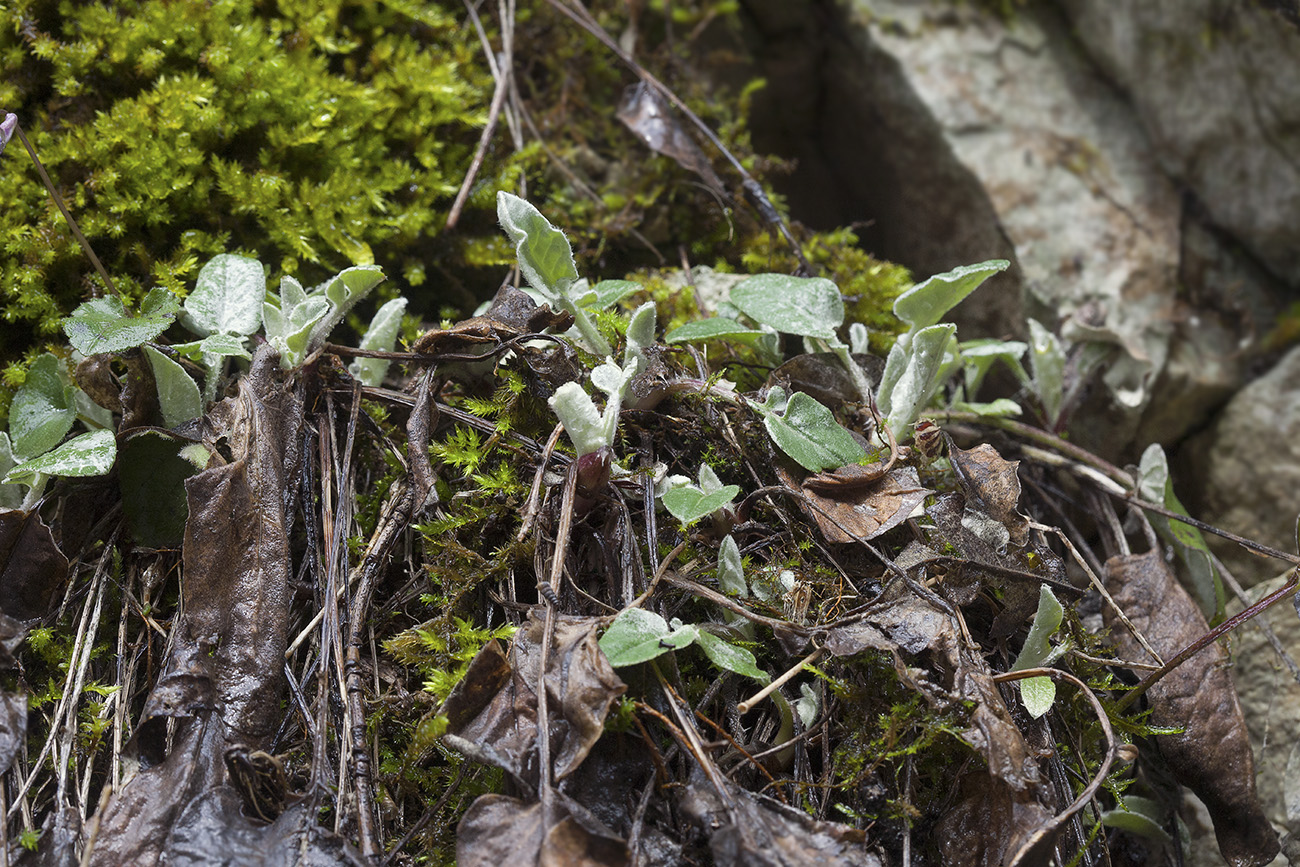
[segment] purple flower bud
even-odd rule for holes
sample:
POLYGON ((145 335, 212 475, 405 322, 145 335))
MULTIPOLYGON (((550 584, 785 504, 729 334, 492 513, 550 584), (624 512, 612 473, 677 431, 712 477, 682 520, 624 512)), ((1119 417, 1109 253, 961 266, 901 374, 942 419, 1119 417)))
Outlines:
POLYGON ((577 459, 578 463, 577 478, 577 492, 579 496, 590 498, 597 496, 605 489, 608 484, 611 472, 612 449, 607 446, 594 452, 583 455, 577 459))
POLYGON ((10 113, 5 113, 3 121, 0 121, 0 153, 2 153, 16 130, 18 121, 16 114, 10 113))

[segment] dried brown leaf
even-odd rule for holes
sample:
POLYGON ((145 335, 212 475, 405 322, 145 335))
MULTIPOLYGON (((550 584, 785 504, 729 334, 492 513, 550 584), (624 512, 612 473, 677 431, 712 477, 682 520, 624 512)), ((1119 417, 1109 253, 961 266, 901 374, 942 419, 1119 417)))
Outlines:
MULTIPOLYGON (((932 491, 922 486, 915 468, 904 467, 893 470, 863 487, 845 487, 832 495, 821 493, 805 483, 799 488, 808 499, 802 507, 815 521, 828 542, 842 544, 876 538, 902 523, 924 500, 932 491)), ((781 478, 788 486, 796 487, 791 474, 781 469, 781 478)))
POLYGON ((477 799, 462 818, 457 830, 457 864, 461 867, 499 867, 504 864, 544 867, 618 867, 630 862, 626 842, 607 828, 578 803, 559 791, 553 791, 552 795, 552 815, 544 822, 544 806, 541 802, 529 803, 502 795, 486 795, 477 799))
POLYGON ((19 620, 30 620, 42 617, 47 613, 54 593, 67 577, 69 562, 56 545, 49 528, 36 511, 2 510, 0 514, 0 612, 19 620))
MULTIPOLYGON (((959 799, 945 813, 934 829, 935 840, 945 867, 1002 867, 1008 854, 1017 852, 1021 845, 1033 832, 1051 820, 1051 814, 1025 793, 1016 793, 1003 782, 980 771, 964 773, 959 783, 959 799)), ((1022 859, 1019 864, 1029 864, 1022 859)))
MULTIPOLYGON (((1279 851, 1278 840, 1256 797, 1253 755, 1238 698, 1228 671, 1225 651, 1215 643, 1189 659, 1146 691, 1152 708, 1149 721, 1152 725, 1183 728, 1183 733, 1156 737, 1157 746, 1176 777, 1204 802, 1212 817, 1221 853, 1232 867, 1251 867, 1268 863, 1279 851)), ((1168 659, 1209 631, 1200 610, 1157 551, 1142 555, 1113 557, 1105 565, 1105 584, 1117 603, 1158 654, 1168 659)), ((1144 659, 1144 650, 1108 608, 1105 616, 1122 657, 1144 659)))
POLYGON ((1016 472, 1020 461, 1006 461, 990 444, 982 444, 970 450, 951 448, 949 453, 951 462, 967 499, 967 507, 974 509, 1006 527, 1010 536, 1010 542, 1017 547, 1024 547, 1028 537, 1028 521, 1016 511, 1022 488, 1016 472))
POLYGON ((291 392, 270 346, 260 348, 237 396, 218 405, 209 416, 213 437, 224 437, 234 460, 199 473, 186 482, 189 510, 183 550, 182 613, 173 627, 171 652, 148 699, 132 746, 143 764, 139 773, 115 793, 103 813, 92 865, 152 864, 167 856, 171 830, 191 803, 206 796, 224 779, 223 754, 234 742, 259 748, 269 737, 279 719, 291 592, 288 531, 303 416, 301 401, 291 392), (175 734, 168 738, 168 721, 175 721, 175 734))
MULTIPOLYGON (((503 768, 534 787, 537 782, 537 685, 545 620, 534 611, 514 637, 508 660, 502 658, 500 647, 490 642, 475 657, 465 678, 444 704, 443 712, 449 717, 448 744, 476 759, 503 768)), ((602 734, 604 721, 613 702, 627 689, 597 645, 597 619, 557 615, 547 666, 547 675, 550 751, 553 758, 554 779, 562 780, 576 769, 602 734)))
POLYGON ((548 329, 563 331, 573 324, 573 314, 553 311, 548 304, 539 305, 520 289, 505 285, 497 292, 489 309, 481 315, 462 320, 451 328, 430 330, 416 340, 412 347, 414 353, 425 354, 463 353, 470 351, 477 345, 502 342, 523 334, 540 333, 548 329))
POLYGON ((883 867, 882 860, 865 849, 865 832, 837 823, 817 820, 803 812, 725 782, 727 801, 723 800, 712 786, 700 777, 688 784, 681 798, 682 810, 708 837, 715 864, 719 867, 883 867))
POLYGON ((626 89, 616 117, 654 151, 670 157, 683 167, 698 174, 715 193, 726 196, 725 188, 702 151, 678 121, 664 96, 655 88, 642 81, 626 89))

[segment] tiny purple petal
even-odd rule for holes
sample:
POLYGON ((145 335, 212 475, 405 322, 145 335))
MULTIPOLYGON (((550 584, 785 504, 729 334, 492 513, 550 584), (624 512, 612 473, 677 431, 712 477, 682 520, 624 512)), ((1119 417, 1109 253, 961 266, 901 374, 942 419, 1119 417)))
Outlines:
POLYGON ((0 121, 0 153, 2 153, 16 130, 18 121, 16 114, 10 113, 5 113, 3 121, 0 121))

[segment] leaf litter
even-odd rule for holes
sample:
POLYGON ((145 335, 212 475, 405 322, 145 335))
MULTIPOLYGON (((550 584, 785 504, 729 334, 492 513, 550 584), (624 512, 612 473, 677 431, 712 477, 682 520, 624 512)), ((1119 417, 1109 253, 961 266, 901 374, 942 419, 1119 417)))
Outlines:
MULTIPOLYGON (((0 757, 25 768, 21 803, 45 805, 39 855, 11 853, 17 864, 89 851, 89 863, 361 864, 430 849, 464 864, 894 864, 907 851, 913 863, 1002 864, 1100 863, 1117 830, 1095 831, 1127 790, 1172 798, 1171 783, 1145 770, 1151 761, 1207 803, 1231 864, 1263 864, 1278 844, 1253 795, 1250 747, 1219 648, 1210 647, 1149 688, 1138 716, 1116 717, 1145 758, 1108 778, 1112 747, 1076 688, 1059 693, 1042 725, 1026 715, 998 672, 1009 672, 1043 585, 1079 605, 1090 597, 1032 516, 1058 507, 1023 493, 1022 474, 1041 481, 1060 469, 1006 460, 987 442, 936 458, 900 447, 860 471, 810 474, 776 451, 756 410, 710 399, 671 358, 658 359, 656 375, 677 386, 655 410, 627 410, 619 446, 634 467, 697 468, 706 442, 723 481, 765 481, 730 520, 689 530, 655 509, 652 474, 619 476, 579 515, 567 457, 542 443, 549 423, 539 407, 573 370, 545 358, 564 349, 526 342, 529 305, 511 295, 509 321, 493 313, 423 343, 448 349, 445 378, 436 353, 410 354, 407 393, 355 385, 335 362, 285 373, 265 346, 235 393, 186 434, 211 455, 206 468, 181 476, 188 505, 181 555, 115 542, 80 560, 123 581, 122 675, 112 771, 77 775, 64 787, 21 758, 23 691, 6 690, 0 712, 0 757), (611 664, 598 642, 621 612, 640 610, 661 626, 611 664), (722 593, 715 564, 726 539, 739 550, 722 593), (474 345, 487 352, 488 375, 455 364, 474 345), (1098 786, 1081 812, 1066 811, 1087 780, 1098 786), (474 639, 492 624, 513 624, 513 638, 474 639), (180 574, 174 603, 166 600, 164 571, 180 574)), ((1210 630, 1157 552, 1108 559, 1105 583, 1133 626, 1166 659, 1210 630)), ((76 589, 71 566, 37 513, 7 511, 0 524, 35 541, 10 547, 4 606, 32 625, 80 595, 87 606, 104 594, 76 589)), ((1104 605, 1110 645, 1072 610, 1062 628, 1083 654, 1059 658, 1099 694, 1123 695, 1125 681, 1157 664, 1104 605)), ((29 626, 6 615, 6 649, 13 658, 29 626)), ((851 422, 859 410, 849 393, 830 405, 851 422)))
MULTIPOLYGON (((914 446, 910 419, 928 398, 952 331, 938 319, 1002 262, 956 270, 915 287, 900 307, 925 366, 849 353, 835 330, 845 311, 833 282, 815 280, 824 310, 752 303, 758 277, 736 302, 839 350, 798 355, 764 379, 746 357, 642 347, 631 382, 599 390, 629 399, 607 448, 571 455, 547 403, 603 361, 548 333, 579 323, 589 347, 606 342, 569 295, 574 261, 524 231, 557 312, 506 286, 483 314, 424 334, 403 354, 332 347, 288 372, 263 344, 233 395, 168 432, 135 331, 156 336, 175 311, 104 319, 124 334, 97 334, 76 374, 99 404, 122 414, 117 486, 131 494, 101 510, 105 488, 68 480, 39 508, 0 510, 0 755, 7 864, 338 864, 581 865, 1042 865, 1179 862, 1176 804, 1185 785, 1209 806, 1222 854, 1233 866, 1267 864, 1279 846, 1254 794, 1251 752, 1218 635, 1169 569, 1160 538, 1188 539, 1166 476, 1158 504, 1138 502, 1139 477, 1017 423, 956 412, 919 425, 914 446), (700 502, 682 522, 660 508, 664 478, 701 468, 743 498, 700 502), (911 378, 913 405, 892 408, 907 430, 886 427, 869 389, 911 378), (344 362, 358 356, 401 362, 390 389, 354 380, 344 362), (1062 686, 1039 717, 1023 709, 1012 681, 1033 676, 1062 686), (1045 587, 1066 601, 1049 627, 1030 628, 1045 587), (1045 668, 1012 670, 1030 634, 1045 668), (1143 804, 1145 824, 1102 821, 1143 804), (1118 736, 1138 759, 1118 767, 1118 736), (145 521, 151 503, 169 510, 168 520, 145 521), (1119 825, 1163 832, 1138 839, 1119 825)), ((618 116, 646 145, 726 191, 658 84, 644 75, 618 116)), ((601 286, 611 299, 649 300, 636 286, 601 286)))

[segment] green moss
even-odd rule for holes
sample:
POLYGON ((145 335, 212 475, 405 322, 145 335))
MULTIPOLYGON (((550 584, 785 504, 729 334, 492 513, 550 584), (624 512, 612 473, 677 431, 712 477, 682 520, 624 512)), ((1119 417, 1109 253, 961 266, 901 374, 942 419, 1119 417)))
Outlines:
MULTIPOLYGON (((430 242, 458 185, 484 116, 489 82, 476 37, 461 25, 459 3, 405 4, 360 1, 255 3, 251 0, 61 4, 19 0, 0 11, 0 107, 16 112, 75 216, 120 289, 135 297, 154 284, 184 293, 204 260, 219 252, 244 252, 311 283, 348 264, 378 261, 392 274, 417 274, 437 247, 430 242)), ((63 315, 99 283, 21 148, 9 148, 3 159, 8 204, 0 216, 0 280, 9 357, 24 344, 12 339, 20 328, 53 336, 63 315)))

